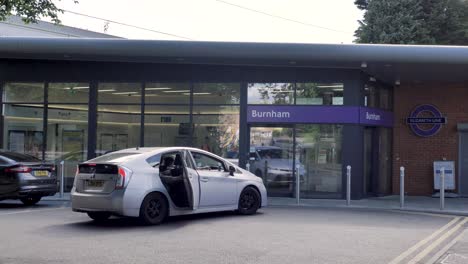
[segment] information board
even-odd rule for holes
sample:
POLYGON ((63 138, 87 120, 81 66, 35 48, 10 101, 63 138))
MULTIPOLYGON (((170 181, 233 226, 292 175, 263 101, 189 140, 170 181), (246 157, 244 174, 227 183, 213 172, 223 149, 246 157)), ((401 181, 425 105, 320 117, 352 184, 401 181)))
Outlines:
POLYGON ((440 186, 441 168, 444 168, 445 174, 445 190, 455 190, 455 162, 453 161, 434 161, 433 170, 434 168, 434 189, 439 190, 440 186))

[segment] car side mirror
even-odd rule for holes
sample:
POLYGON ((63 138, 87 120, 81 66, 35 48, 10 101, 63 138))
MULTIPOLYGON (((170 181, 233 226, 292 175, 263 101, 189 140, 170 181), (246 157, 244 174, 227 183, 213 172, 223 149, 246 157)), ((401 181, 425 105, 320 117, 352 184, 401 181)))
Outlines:
POLYGON ((234 174, 236 170, 234 166, 229 166, 229 174, 230 176, 234 176, 234 174))

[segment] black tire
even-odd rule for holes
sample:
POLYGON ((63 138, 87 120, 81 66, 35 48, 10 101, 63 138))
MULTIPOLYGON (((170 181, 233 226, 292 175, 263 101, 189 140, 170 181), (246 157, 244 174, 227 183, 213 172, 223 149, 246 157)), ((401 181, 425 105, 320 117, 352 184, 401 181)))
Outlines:
POLYGON ((24 205, 31 206, 36 204, 40 201, 42 197, 38 196, 32 196, 23 198, 20 199, 21 201, 24 205))
POLYGON ((110 218, 111 214, 106 212, 87 212, 88 216, 95 221, 100 222, 108 220, 110 218))
POLYGON ((239 198, 238 209, 238 213, 242 215, 251 215, 256 213, 258 209, 261 205, 261 198, 260 194, 255 188, 251 187, 246 187, 242 192, 239 198))
POLYGON ((139 217, 143 224, 150 225, 157 225, 163 222, 167 217, 169 213, 169 208, 168 203, 166 199, 163 194, 157 193, 152 193, 147 195, 143 201, 140 209, 140 213, 139 217))

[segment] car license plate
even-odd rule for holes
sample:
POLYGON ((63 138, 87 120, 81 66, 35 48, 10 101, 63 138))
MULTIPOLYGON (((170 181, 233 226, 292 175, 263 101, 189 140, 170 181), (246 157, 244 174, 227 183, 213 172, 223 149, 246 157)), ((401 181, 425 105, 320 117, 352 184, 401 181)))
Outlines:
POLYGON ((39 177, 45 177, 49 176, 49 172, 45 170, 40 170, 38 171, 34 171, 34 176, 39 177))
POLYGON ((89 187, 98 188, 103 186, 104 185, 104 181, 98 180, 88 180, 87 182, 87 186, 89 187))

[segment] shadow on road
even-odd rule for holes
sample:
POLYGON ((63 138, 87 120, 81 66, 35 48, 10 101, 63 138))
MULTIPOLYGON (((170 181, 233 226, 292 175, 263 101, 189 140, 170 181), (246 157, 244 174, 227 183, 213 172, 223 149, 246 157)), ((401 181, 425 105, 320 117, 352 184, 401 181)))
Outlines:
POLYGON ((73 232, 78 231, 82 234, 89 232, 93 233, 98 232, 107 232, 115 230, 122 232, 126 230, 133 230, 137 229, 164 232, 176 230, 191 224, 191 223, 210 222, 222 220, 244 218, 244 219, 261 216, 263 213, 259 211, 256 215, 246 216, 238 215, 234 212, 217 212, 215 213, 209 213, 190 215, 170 217, 163 223, 161 225, 153 226, 144 225, 144 224, 140 222, 138 218, 126 217, 113 217, 106 221, 100 222, 91 220, 78 222, 68 223, 61 225, 53 225, 46 228, 50 231, 54 230, 55 231, 64 232, 69 231, 73 232))
POLYGON ((22 202, 18 201, 9 201, 7 202, 0 202, 0 210, 5 209, 37 209, 50 207, 50 205, 42 204, 38 204, 31 206, 24 205, 22 202))

